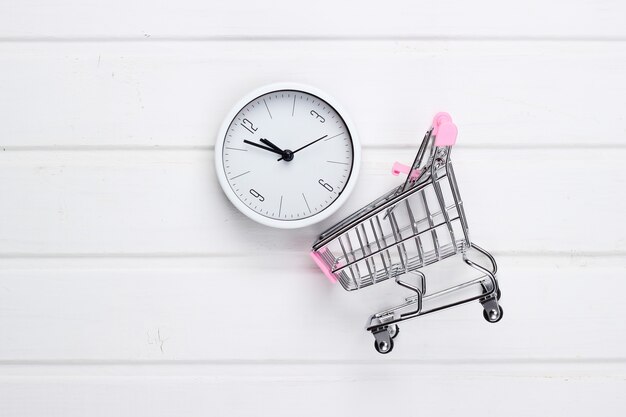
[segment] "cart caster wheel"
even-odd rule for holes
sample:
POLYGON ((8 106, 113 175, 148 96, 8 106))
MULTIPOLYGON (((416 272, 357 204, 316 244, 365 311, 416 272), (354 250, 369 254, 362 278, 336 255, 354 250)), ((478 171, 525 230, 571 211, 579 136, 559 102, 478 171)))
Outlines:
POLYGON ((503 308, 499 305, 497 311, 492 309, 488 312, 485 310, 483 310, 483 315, 486 321, 487 321, 491 323, 496 323, 500 321, 502 319, 503 315, 503 308))
POLYGON ((399 326, 395 324, 392 325, 388 327, 389 334, 392 339, 397 337, 400 331, 399 326))
POLYGON ((394 343, 393 339, 389 339, 389 342, 383 341, 378 342, 380 341, 375 340, 374 345, 375 348, 377 352, 382 354, 386 354, 392 351, 394 344, 394 343))

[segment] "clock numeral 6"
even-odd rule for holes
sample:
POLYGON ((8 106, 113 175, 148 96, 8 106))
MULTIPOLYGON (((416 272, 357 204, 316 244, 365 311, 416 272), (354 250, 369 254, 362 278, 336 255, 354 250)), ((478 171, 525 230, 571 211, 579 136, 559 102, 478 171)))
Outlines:
POLYGON ((325 123, 325 118, 323 117, 318 113, 314 110, 311 110, 310 113, 311 115, 316 117, 316 119, 320 119, 320 123, 325 123))
POLYGON ((254 189, 250 189, 249 191, 251 195, 258 199, 261 202, 265 201, 265 198, 255 190, 254 189))
POLYGON ((243 119, 243 120, 240 124, 245 128, 251 133, 254 134, 258 129, 258 127, 254 127, 254 124, 250 121, 247 119, 243 119))
POLYGON ((330 184, 326 183, 323 179, 319 179, 318 183, 324 187, 324 188, 330 192, 332 192, 334 189, 330 184))

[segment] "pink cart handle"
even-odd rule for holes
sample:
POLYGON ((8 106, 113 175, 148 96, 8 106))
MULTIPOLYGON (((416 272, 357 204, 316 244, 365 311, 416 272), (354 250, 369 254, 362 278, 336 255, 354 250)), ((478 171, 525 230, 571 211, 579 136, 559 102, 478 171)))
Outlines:
MULTIPOLYGON (((411 170, 411 167, 406 165, 399 162, 394 162, 393 166, 392 167, 392 175, 397 176, 401 173, 408 175, 411 170)), ((411 173, 411 179, 413 180, 418 178, 420 174, 420 170, 418 169, 414 169, 411 173)))
MULTIPOLYGON (((316 264, 322 271, 327 278, 333 283, 337 283, 337 279, 327 264, 322 258, 320 254, 316 251, 311 251, 310 254, 311 257, 316 264)), ((321 248, 320 251, 324 252, 327 248, 321 248)))
POLYGON ((451 117, 448 113, 440 112, 435 115, 432 125, 433 129, 432 133, 435 137, 435 146, 439 147, 452 146, 456 143, 456 139, 458 134, 458 130, 451 117))

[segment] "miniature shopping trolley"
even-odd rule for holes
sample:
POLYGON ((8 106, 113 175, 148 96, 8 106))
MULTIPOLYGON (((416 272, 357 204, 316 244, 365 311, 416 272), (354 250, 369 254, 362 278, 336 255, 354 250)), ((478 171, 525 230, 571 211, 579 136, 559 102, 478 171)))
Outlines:
POLYGON ((488 252, 470 241, 467 221, 450 157, 451 150, 456 141, 457 129, 448 113, 438 113, 433 120, 432 128, 427 131, 413 164, 409 167, 395 162, 392 171, 394 175, 407 174, 405 182, 322 233, 312 247, 312 258, 331 281, 339 281, 347 291, 358 290, 394 278, 396 283, 409 290, 411 295, 400 304, 370 316, 365 328, 375 336, 375 349, 381 353, 389 353, 393 347, 393 340, 399 332, 399 322, 451 307, 477 300, 482 304, 484 318, 493 324, 503 317, 503 310, 499 304, 500 292, 496 278, 497 266, 494 257, 488 252), (442 265, 456 257, 461 268, 474 274, 449 284, 445 279, 430 279, 430 265, 442 265))

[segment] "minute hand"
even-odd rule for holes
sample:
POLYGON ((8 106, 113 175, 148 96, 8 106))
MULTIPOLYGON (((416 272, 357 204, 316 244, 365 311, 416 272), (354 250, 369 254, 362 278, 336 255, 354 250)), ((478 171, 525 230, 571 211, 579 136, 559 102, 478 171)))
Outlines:
MULTIPOLYGON (((326 138, 329 135, 325 135, 321 137, 299 148, 292 152, 294 154, 307 147, 312 145, 321 140, 326 138)), ((277 160, 279 161, 283 159, 283 157, 282 157, 277 160)))

